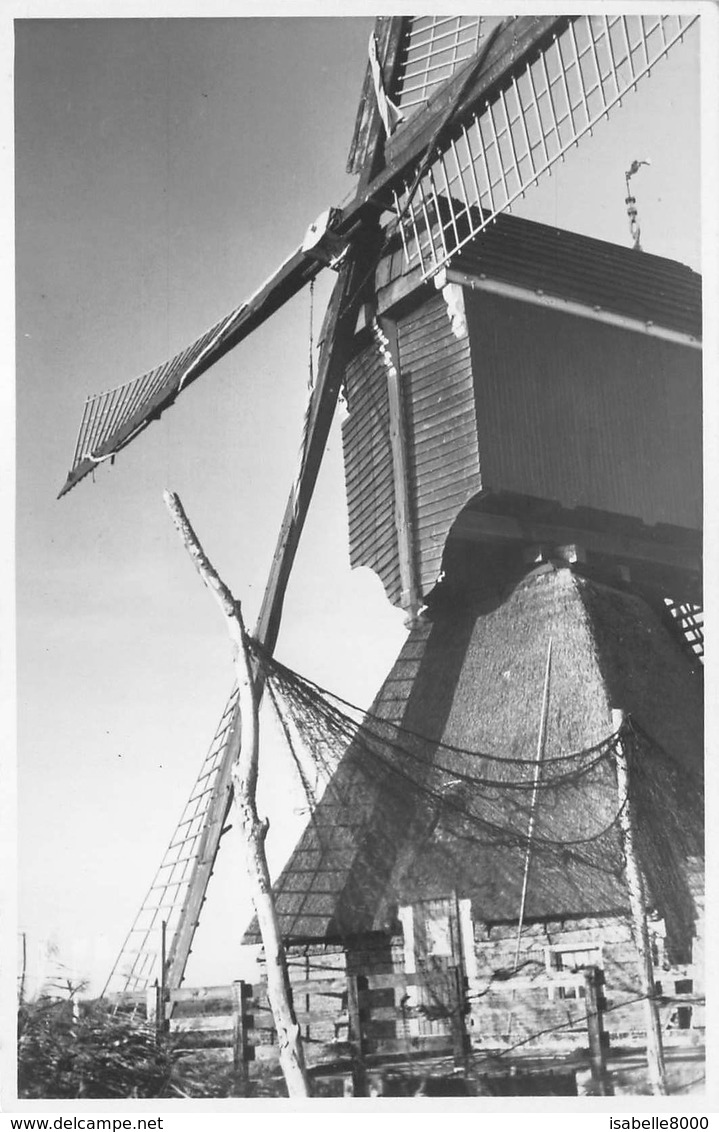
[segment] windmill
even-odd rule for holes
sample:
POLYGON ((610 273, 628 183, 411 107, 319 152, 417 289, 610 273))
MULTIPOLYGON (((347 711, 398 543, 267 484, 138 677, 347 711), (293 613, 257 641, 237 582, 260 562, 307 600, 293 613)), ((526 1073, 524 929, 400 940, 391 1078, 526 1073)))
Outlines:
MULTIPOLYGON (((341 385, 357 384, 349 370, 359 318, 372 335, 396 413, 397 345, 391 320, 373 317, 376 265, 387 264, 389 287, 410 276, 423 283, 439 278, 446 302, 456 299, 462 271, 458 264, 475 240, 500 229, 492 223, 608 114, 681 39, 692 17, 585 17, 524 17, 507 20, 404 18, 379 20, 374 48, 382 67, 369 66, 349 162, 359 179, 356 197, 344 210, 331 210, 310 228, 304 241, 258 291, 176 357, 132 381, 87 401, 65 493, 102 462, 110 461, 213 364, 326 267, 340 272, 325 323, 319 369, 307 418, 302 465, 289 499, 255 635, 270 653, 276 641, 285 590, 341 385)), ((235 703, 231 697, 175 836, 115 970, 126 989, 140 989, 155 977, 159 924, 166 919, 170 930, 168 983, 181 982, 230 802, 229 768, 223 758, 228 734, 235 721, 235 703)), ((396 534, 396 567, 390 594, 414 622, 442 564, 445 537, 434 538, 430 554, 422 556, 412 533, 413 499, 397 489, 388 523, 396 534)), ((491 521, 477 512, 465 514, 462 521, 501 541, 522 516, 498 514, 491 521)), ((689 585, 677 598, 679 613, 699 635, 696 594, 689 585)), ((401 438, 388 454, 397 486, 406 483, 401 438)), ((467 483, 465 497, 470 500, 479 485, 467 483)), ((371 505, 360 498, 357 515, 371 505)), ((692 328, 671 331, 691 337, 692 328)), ((653 564, 660 574, 666 561, 653 564)))

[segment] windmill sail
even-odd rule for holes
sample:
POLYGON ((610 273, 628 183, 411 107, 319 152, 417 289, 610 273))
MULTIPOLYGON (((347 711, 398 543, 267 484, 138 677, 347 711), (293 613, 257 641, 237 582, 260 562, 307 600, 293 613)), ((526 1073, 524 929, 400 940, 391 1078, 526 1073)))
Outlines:
POLYGON ((232 690, 213 740, 203 761, 197 778, 158 869, 107 980, 103 993, 140 994, 156 980, 162 981, 159 965, 160 942, 163 922, 166 926, 167 938, 172 941, 168 959, 171 965, 182 917, 199 867, 206 862, 210 870, 216 854, 216 846, 207 846, 209 824, 218 826, 216 839, 218 843, 226 812, 230 786, 225 756, 237 700, 236 688, 232 690))
POLYGON ((167 362, 111 390, 90 396, 86 402, 78 434, 72 465, 59 497, 66 493, 99 464, 111 458, 171 405, 182 391, 262 323, 318 273, 320 264, 300 248, 292 254, 252 296, 211 327, 190 345, 167 362))
MULTIPOLYGON (((449 136, 419 179, 409 175, 394 193, 394 209, 402 219, 401 229, 408 265, 419 263, 426 278, 448 263, 455 253, 511 205, 621 102, 683 36, 698 16, 592 16, 569 19, 563 29, 554 31, 542 51, 527 54, 522 64, 507 71, 496 90, 467 109, 453 124, 449 136)), ((432 74, 428 71, 412 85, 403 74, 400 81, 413 98, 417 84, 424 90, 432 74)))
MULTIPOLYGON (((420 264, 424 276, 431 276, 533 185, 635 87, 699 18, 695 15, 660 16, 515 17, 501 22, 459 17, 402 19, 404 46, 397 56, 391 95, 407 118, 384 144, 384 169, 361 186, 354 201, 337 216, 335 234, 359 242, 366 222, 384 208, 398 216, 408 265, 420 264)), ((256 293, 171 360, 126 383, 87 399, 69 475, 60 493, 61 497, 99 464, 112 458, 165 410, 182 391, 317 275, 322 264, 314 254, 298 248, 256 293)), ((366 153, 372 135, 365 130, 362 145, 354 138, 351 169, 370 168, 366 153)))

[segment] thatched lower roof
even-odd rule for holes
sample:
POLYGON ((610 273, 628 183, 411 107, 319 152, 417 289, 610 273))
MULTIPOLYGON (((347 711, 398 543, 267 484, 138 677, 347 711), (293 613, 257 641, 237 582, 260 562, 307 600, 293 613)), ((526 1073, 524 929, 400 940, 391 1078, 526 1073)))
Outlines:
MULTIPOLYGON (((527 832, 529 791, 478 790, 469 781, 477 760, 446 746, 501 755, 505 763, 493 763, 495 776, 511 781, 533 772, 507 760, 535 758, 549 638, 552 642, 545 754, 547 761, 595 746, 613 731, 611 708, 623 708, 659 746, 645 746, 634 756, 640 852, 655 904, 668 919, 689 917, 681 864, 687 854, 701 852, 701 815, 697 813, 696 794, 682 788, 702 775, 702 685, 680 645, 642 598, 561 569, 545 568, 525 576, 513 586, 436 601, 430 619, 413 630, 372 707, 375 714, 425 738, 417 748, 411 783, 404 774, 405 762, 389 749, 385 760, 375 761, 359 741, 349 745, 314 815, 274 887, 282 933, 287 940, 340 939, 394 928, 398 906, 452 893, 472 899, 475 919, 492 922, 518 919, 527 846, 486 832, 499 827, 527 832), (456 778, 437 769, 449 765, 456 778)), ((599 841, 586 840, 612 823, 619 805, 612 761, 606 759, 575 783, 537 797, 534 855, 526 904, 526 919, 552 919, 618 911, 627 905, 617 829, 612 827, 599 841)), ((254 925, 246 939, 255 942, 254 925)))

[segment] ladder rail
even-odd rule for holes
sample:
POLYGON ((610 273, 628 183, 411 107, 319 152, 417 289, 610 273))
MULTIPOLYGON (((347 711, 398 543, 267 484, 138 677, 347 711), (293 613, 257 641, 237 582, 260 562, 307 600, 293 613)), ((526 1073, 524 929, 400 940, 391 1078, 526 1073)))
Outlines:
POLYGON ((159 935, 163 921, 167 924, 168 937, 174 938, 181 921, 201 853, 201 843, 207 829, 207 817, 222 790, 223 763, 237 700, 237 690, 233 688, 190 794, 158 868, 123 943, 101 994, 137 992, 149 986, 154 977, 158 978, 159 935), (190 832, 181 832, 186 826, 190 832))

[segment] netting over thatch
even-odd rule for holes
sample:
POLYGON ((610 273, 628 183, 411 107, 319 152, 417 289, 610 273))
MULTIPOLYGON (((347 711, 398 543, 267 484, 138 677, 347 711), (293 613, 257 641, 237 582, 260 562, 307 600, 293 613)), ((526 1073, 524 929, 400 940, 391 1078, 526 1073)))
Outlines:
POLYGON ((509 592, 438 606, 433 620, 414 630, 369 713, 363 713, 258 653, 312 808, 312 819, 274 889, 283 932, 288 939, 337 938, 392 928, 400 905, 453 892, 472 898, 476 917, 488 921, 517 921, 527 869, 526 917, 535 919, 623 911, 627 904, 618 816, 626 801, 618 792, 614 758, 618 743, 627 754, 640 853, 652 900, 677 933, 690 934, 694 914, 683 862, 701 851, 701 778, 700 689, 683 653, 640 599, 579 578, 563 569, 525 578, 509 592), (611 706, 630 709, 624 726, 613 731, 611 706), (546 733, 540 743, 540 716, 544 689, 547 693, 546 733), (544 657, 550 636, 554 645, 548 681, 544 657), (644 666, 631 677, 632 658, 644 666))

